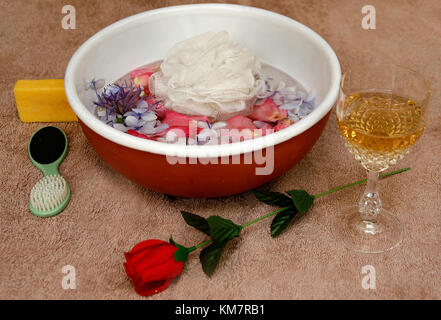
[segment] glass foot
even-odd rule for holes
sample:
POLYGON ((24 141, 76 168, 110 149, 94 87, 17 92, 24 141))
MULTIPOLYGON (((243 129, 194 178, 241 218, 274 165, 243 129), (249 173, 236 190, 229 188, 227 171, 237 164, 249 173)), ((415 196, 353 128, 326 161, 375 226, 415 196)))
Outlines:
POLYGON ((341 243, 349 249, 359 252, 366 253, 381 253, 392 249, 400 245, 404 238, 404 228, 399 219, 387 210, 381 209, 375 223, 367 221, 363 221, 360 216, 358 206, 353 206, 344 209, 338 213, 331 223, 331 230, 337 242, 341 243))

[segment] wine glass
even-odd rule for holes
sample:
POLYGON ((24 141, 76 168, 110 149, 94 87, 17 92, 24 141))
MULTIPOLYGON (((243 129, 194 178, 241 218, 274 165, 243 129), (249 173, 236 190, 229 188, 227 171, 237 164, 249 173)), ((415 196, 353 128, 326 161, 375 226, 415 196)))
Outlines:
POLYGON ((342 76, 339 98, 337 104, 337 116, 340 132, 349 150, 367 171, 368 176, 366 189, 360 200, 358 205, 349 207, 342 210, 333 221, 332 231, 337 240, 341 242, 347 247, 358 252, 371 253, 380 253, 397 247, 402 241, 404 237, 404 229, 402 224, 396 216, 382 208, 382 204, 377 187, 380 172, 385 170, 403 157, 421 136, 425 128, 425 116, 431 92, 430 83, 419 73, 407 68, 388 64, 359 64, 354 66, 342 76))

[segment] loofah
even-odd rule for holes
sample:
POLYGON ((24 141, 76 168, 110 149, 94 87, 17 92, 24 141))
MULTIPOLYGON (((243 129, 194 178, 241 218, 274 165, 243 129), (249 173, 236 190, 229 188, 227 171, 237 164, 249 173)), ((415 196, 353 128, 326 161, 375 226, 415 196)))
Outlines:
POLYGON ((258 59, 246 48, 230 40, 227 31, 216 32, 208 32, 175 44, 171 49, 161 65, 160 70, 151 76, 149 82, 149 87, 152 94, 165 100, 165 107, 182 114, 207 116, 213 119, 227 119, 234 115, 241 114, 245 115, 251 112, 254 103, 256 99, 256 92, 262 81, 258 76, 261 65, 258 59))

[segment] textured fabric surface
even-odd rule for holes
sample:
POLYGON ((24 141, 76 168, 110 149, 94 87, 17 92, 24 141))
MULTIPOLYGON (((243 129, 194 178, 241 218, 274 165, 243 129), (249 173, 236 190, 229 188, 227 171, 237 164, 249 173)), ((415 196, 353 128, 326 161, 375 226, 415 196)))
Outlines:
MULTIPOLYGON (((127 16, 150 9, 185 2, 128 0, 122 1, 55 1, 1 0, 0 5, 0 173, 0 298, 97 299, 139 299, 123 269, 124 252, 140 241, 150 238, 167 240, 171 234, 181 244, 190 246, 204 239, 202 234, 185 225, 179 214, 180 210, 195 212, 206 217, 216 214, 243 223, 271 211, 272 207, 261 204, 249 193, 218 199, 202 200, 173 198, 144 189, 114 172, 98 157, 85 138, 78 123, 57 123, 66 133, 69 140, 69 153, 59 169, 72 188, 71 202, 63 213, 53 218, 45 219, 34 217, 28 210, 29 192, 42 175, 29 161, 26 149, 31 134, 45 123, 24 124, 19 121, 13 96, 13 86, 17 79, 63 78, 68 60, 82 42, 107 25, 127 16), (61 29, 61 9, 68 2, 76 7, 77 30, 61 29), (63 274, 61 270, 64 265, 73 265, 76 271, 76 290, 64 290, 61 285, 63 274)), ((363 189, 361 185, 319 199, 311 211, 277 239, 271 239, 269 235, 270 221, 263 221, 244 230, 242 236, 229 244, 214 276, 210 279, 204 275, 196 254, 191 254, 183 274, 166 290, 152 299, 209 299, 388 298, 441 298, 441 214, 441 125, 440 96, 441 8, 438 0, 368 1, 376 7, 377 29, 366 31, 361 28, 362 8, 367 1, 317 1, 271 0, 259 1, 243 0, 237 2, 275 11, 300 21, 320 33, 335 50, 344 69, 360 60, 394 62, 419 70, 431 80, 434 89, 429 113, 427 130, 418 144, 394 169, 412 165, 411 171, 383 180, 380 185, 384 206, 397 214, 406 227, 405 242, 398 248, 385 254, 363 255, 346 250, 333 241, 329 224, 340 208, 356 203, 363 189), (376 268, 376 290, 362 289, 362 268, 367 264, 376 268)), ((347 151, 339 135, 334 112, 323 134, 308 156, 280 178, 266 186, 269 190, 282 191, 294 188, 304 188, 314 194, 363 178, 366 173, 347 151)))

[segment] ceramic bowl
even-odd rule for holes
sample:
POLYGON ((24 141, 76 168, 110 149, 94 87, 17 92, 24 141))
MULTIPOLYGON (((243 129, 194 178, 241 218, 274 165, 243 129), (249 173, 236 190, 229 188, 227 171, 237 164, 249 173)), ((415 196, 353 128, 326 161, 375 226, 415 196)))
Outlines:
POLYGON ((307 27, 285 16, 257 8, 225 4, 199 4, 168 7, 141 13, 119 21, 107 27, 90 38, 78 49, 69 62, 65 77, 65 88, 67 97, 89 142, 103 160, 112 168, 126 177, 152 190, 172 195, 190 197, 216 197, 240 193, 257 187, 281 175, 302 159, 320 137, 339 92, 339 84, 341 73, 339 62, 332 48, 316 33, 307 27), (175 43, 203 32, 227 30, 233 40, 247 47, 262 61, 282 70, 297 80, 308 90, 313 90, 316 96, 316 107, 307 117, 287 128, 267 136, 236 143, 204 146, 192 146, 169 144, 138 138, 119 131, 101 122, 93 113, 95 94, 88 84, 93 79, 109 84, 139 66, 163 59, 167 52, 175 43))

